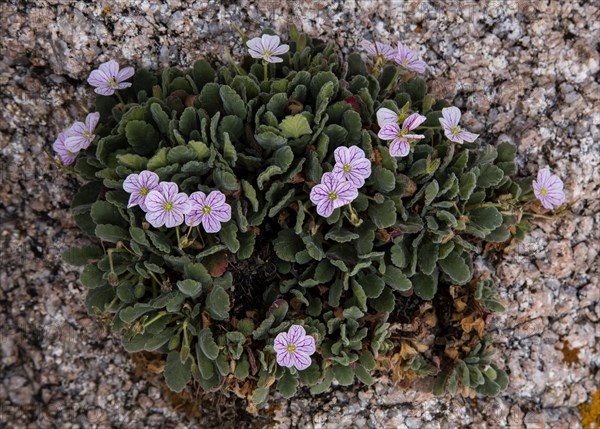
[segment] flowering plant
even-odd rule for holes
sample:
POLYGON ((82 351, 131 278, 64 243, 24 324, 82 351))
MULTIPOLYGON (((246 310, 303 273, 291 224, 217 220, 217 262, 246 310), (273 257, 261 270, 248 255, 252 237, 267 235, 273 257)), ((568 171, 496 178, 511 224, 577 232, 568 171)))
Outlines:
POLYGON ((245 42, 249 50, 241 62, 214 68, 205 61, 196 61, 188 71, 170 67, 160 74, 107 63, 91 74, 88 82, 97 89, 96 112, 59 135, 54 147, 61 162, 88 181, 73 198, 72 211, 77 225, 99 245, 86 245, 67 250, 64 256, 68 263, 85 266, 80 281, 90 289, 86 306, 120 333, 127 351, 156 351, 166 354, 165 377, 170 388, 179 392, 193 379, 203 390, 232 392, 249 399, 252 407, 265 404, 272 384, 286 397, 293 396, 299 385, 309 386, 313 394, 327 391, 332 384, 373 383, 376 371, 390 371, 395 381, 437 376, 435 392, 463 390, 493 396, 507 386, 507 374, 490 360, 493 352, 484 330, 493 312, 502 310, 491 279, 474 280, 473 257, 479 254, 484 243, 499 243, 522 238, 532 214, 524 206, 534 205, 533 192, 547 209, 565 201, 560 180, 543 169, 533 187, 531 178, 517 178, 516 148, 507 142, 494 146, 476 141, 477 135, 459 127, 460 110, 428 95, 426 82, 414 75, 425 71, 425 63, 405 45, 367 44, 367 54, 353 53, 344 61, 333 45, 313 40, 292 29, 288 46, 270 32, 245 42))

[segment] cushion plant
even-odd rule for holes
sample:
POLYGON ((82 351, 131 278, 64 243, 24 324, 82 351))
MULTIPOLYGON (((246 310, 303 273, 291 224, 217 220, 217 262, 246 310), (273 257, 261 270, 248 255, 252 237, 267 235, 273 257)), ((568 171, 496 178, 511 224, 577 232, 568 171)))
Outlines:
POLYGON ((68 263, 84 266, 80 282, 89 289, 87 309, 112 324, 128 352, 149 351, 165 353, 164 376, 171 390, 180 391, 193 380, 205 391, 235 392, 261 407, 273 386, 285 397, 292 397, 300 386, 308 386, 313 394, 327 391, 332 384, 372 383, 377 372, 390 372, 394 381, 436 376, 435 393, 457 390, 495 396, 508 385, 507 374, 492 361, 493 350, 484 329, 494 311, 503 311, 491 279, 474 277, 474 259, 486 244, 521 239, 528 229, 533 192, 550 208, 563 202, 562 183, 546 169, 532 190, 532 179, 517 179, 516 148, 510 143, 482 144, 475 135, 459 126, 460 110, 428 94, 425 81, 415 76, 426 68, 416 53, 401 45, 396 49, 380 43, 366 46, 369 57, 353 52, 344 59, 333 44, 313 40, 292 28, 288 47, 269 31, 247 42, 249 53, 241 62, 215 67, 202 59, 187 70, 168 68, 159 74, 146 70, 120 69, 114 60, 100 66, 87 81, 96 88, 95 112, 60 135, 54 146, 65 170, 79 174, 85 181, 73 199, 72 211, 76 224, 97 244, 74 247, 63 254, 68 263))

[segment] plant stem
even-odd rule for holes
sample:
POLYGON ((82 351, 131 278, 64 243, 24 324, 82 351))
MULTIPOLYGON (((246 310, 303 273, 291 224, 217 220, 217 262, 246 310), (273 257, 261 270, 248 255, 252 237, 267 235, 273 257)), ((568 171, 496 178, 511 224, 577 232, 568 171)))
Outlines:
POLYGON ((167 312, 163 311, 164 312, 159 312, 156 316, 149 321, 143 324, 142 326, 144 329, 159 319, 168 314, 167 312))
POLYGON ((117 97, 120 103, 123 104, 123 110, 124 108, 126 103, 124 101, 118 90, 117 91, 116 89, 115 94, 117 97))
POLYGON ((268 78, 268 62, 263 60, 264 72, 264 81, 267 82, 268 78))

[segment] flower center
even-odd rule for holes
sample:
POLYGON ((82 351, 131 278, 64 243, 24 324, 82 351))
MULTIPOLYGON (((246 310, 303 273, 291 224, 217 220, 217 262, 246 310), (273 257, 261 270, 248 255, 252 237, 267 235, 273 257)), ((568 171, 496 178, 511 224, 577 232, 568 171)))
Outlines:
POLYGON ((352 168, 350 164, 345 164, 344 163, 343 168, 344 173, 348 173, 352 171, 352 168))
POLYGON ((211 214, 212 210, 213 209, 209 206, 205 205, 202 209, 203 214, 207 215, 211 214))
POLYGON ((329 192, 328 197, 330 201, 333 201, 337 199, 338 197, 337 193, 335 192, 329 192))
POLYGON ((170 201, 166 201, 163 205, 164 210, 168 212, 172 210, 174 208, 174 204, 170 201))
POLYGON ((454 128, 453 126, 450 130, 453 135, 457 135, 460 134, 460 127, 456 126, 454 128))
POLYGON ((117 86, 117 82, 115 78, 113 77, 111 77, 108 81, 108 85, 111 87, 117 86))
POLYGON ((540 195, 544 197, 546 197, 549 193, 549 189, 545 187, 542 187, 540 190, 540 195))
POLYGON ((287 348, 286 349, 287 351, 291 353, 295 352, 296 348, 296 345, 294 344, 288 344, 287 348))
POLYGON ((150 191, 149 188, 145 187, 141 187, 139 190, 139 194, 143 196, 146 196, 149 192, 150 191))
POLYGON ((265 49, 263 52, 263 54, 265 57, 269 57, 272 56, 272 55, 269 49, 265 49))
POLYGON ((84 134, 83 132, 85 138, 90 138, 92 136, 91 132, 90 132, 86 130, 85 132, 84 130, 84 134))
POLYGON ((405 59, 402 63, 403 66, 407 66, 409 63, 409 59, 405 59))

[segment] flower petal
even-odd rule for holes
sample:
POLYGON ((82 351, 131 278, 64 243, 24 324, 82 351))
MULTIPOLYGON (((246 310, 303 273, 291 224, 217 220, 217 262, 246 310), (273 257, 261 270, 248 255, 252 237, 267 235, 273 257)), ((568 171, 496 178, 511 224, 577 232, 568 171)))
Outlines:
POLYGON ((282 353, 278 353, 276 359, 278 364, 281 366, 291 368, 294 364, 294 362, 292 354, 286 351, 282 353))
POLYGON ((296 352, 294 352, 293 355, 294 365, 297 369, 301 371, 306 369, 307 368, 311 365, 311 358, 305 354, 296 352))
POLYGON ((443 108, 442 111, 443 118, 445 118, 447 122, 448 128, 451 128, 457 126, 459 122, 461 117, 461 113, 459 109, 457 107, 451 106, 452 107, 443 108))
POLYGON ((326 218, 330 216, 333 212, 335 208, 333 203, 330 199, 325 199, 318 203, 317 204, 317 214, 321 216, 326 218))
POLYGON ((402 127, 403 129, 412 130, 416 128, 422 124, 427 118, 424 116, 417 113, 413 113, 408 117, 404 120, 402 127))
POLYGON ((153 226, 157 228, 163 226, 165 223, 165 212, 163 211, 148 211, 145 217, 148 222, 153 226))
POLYGON ((376 112, 377 120, 378 124, 380 128, 389 123, 397 123, 398 119, 398 114, 390 109, 386 108, 381 108, 376 112))
POLYGON ((274 55, 282 55, 288 52, 289 50, 289 45, 285 44, 281 44, 270 52, 274 55))
POLYGON ((202 218, 202 225, 204 229, 207 233, 215 233, 221 230, 221 223, 211 214, 209 215, 204 215, 202 218))
POLYGON ((118 72, 117 77, 117 82, 121 82, 130 78, 135 74, 134 69, 131 67, 125 67, 118 72))
POLYGON ((397 157, 403 157, 407 156, 410 152, 410 145, 407 141, 399 139, 395 139, 389 146, 389 151, 390 155, 397 157))
POLYGON ((265 50, 269 50, 270 54, 274 54, 274 50, 280 45, 280 37, 276 35, 263 34, 261 38, 262 40, 262 44, 265 50))
POLYGON ((275 56, 267 56, 269 57, 264 57, 264 60, 270 63, 280 63, 284 61, 280 58, 275 56))
POLYGON ((395 139, 398 135, 400 128, 398 124, 396 123, 388 123, 383 126, 378 133, 378 137, 384 140, 391 140, 395 139))
POLYGON ((298 325, 292 325, 289 329, 287 334, 288 342, 291 344, 297 344, 298 341, 306 336, 306 332, 304 328, 302 326, 298 325))
POLYGON ((467 131, 463 129, 462 128, 459 134, 460 138, 468 142, 473 142, 480 136, 477 134, 475 134, 467 131))
POLYGON ((311 335, 307 335, 303 338, 295 343, 297 352, 305 354, 309 356, 313 354, 316 350, 314 337, 310 336, 311 335))

